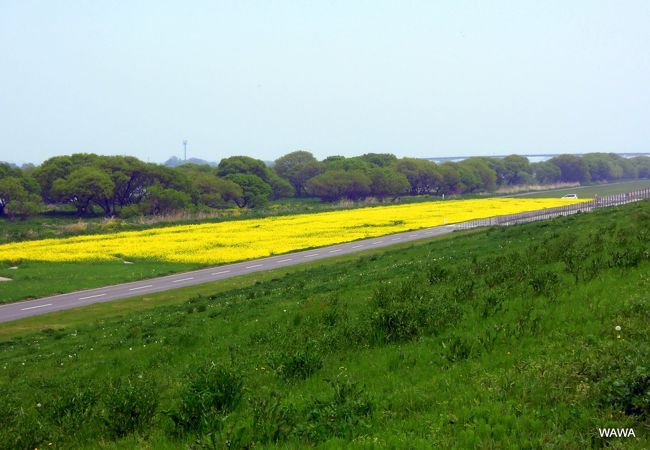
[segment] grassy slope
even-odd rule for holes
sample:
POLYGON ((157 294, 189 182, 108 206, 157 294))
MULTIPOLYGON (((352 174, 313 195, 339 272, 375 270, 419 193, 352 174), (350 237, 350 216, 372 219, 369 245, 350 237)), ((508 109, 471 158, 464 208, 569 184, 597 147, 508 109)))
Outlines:
POLYGON ((52 442, 54 448, 176 448, 188 445, 195 449, 256 444, 261 447, 390 448, 586 448, 605 444, 596 434, 596 426, 634 426, 637 440, 608 440, 611 448, 643 448, 649 445, 649 388, 650 263, 647 252, 650 241, 650 202, 612 210, 437 240, 430 243, 300 268, 259 276, 259 283, 247 286, 256 276, 250 276, 240 286, 215 284, 210 296, 202 285, 202 296, 162 300, 172 304, 142 311, 126 310, 121 317, 93 318, 81 310, 57 314, 66 328, 4 335, 0 353, 0 447, 40 447, 52 442))

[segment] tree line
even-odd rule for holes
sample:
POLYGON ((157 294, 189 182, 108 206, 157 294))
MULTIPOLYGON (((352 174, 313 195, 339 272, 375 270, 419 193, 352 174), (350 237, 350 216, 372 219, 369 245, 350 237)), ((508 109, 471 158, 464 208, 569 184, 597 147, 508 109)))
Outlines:
POLYGON ((271 165, 248 156, 235 156, 222 159, 216 167, 188 163, 173 167, 144 162, 134 157, 79 154, 49 158, 39 166, 27 165, 21 168, 0 162, 0 216, 27 217, 44 212, 46 205, 71 206, 80 214, 103 214, 107 216, 152 215, 184 210, 238 207, 243 208, 262 208, 275 199, 295 197, 315 197, 325 201, 345 199, 357 200, 372 197, 395 199, 402 195, 444 195, 493 192, 502 187, 535 183, 546 184, 561 182, 603 182, 624 179, 650 178, 650 156, 626 158, 610 153, 591 153, 579 156, 562 154, 540 163, 530 163, 526 157, 511 155, 502 158, 488 157, 472 157, 459 162, 446 162, 439 164, 423 159, 399 158, 391 154, 370 153, 354 157, 332 156, 320 161, 307 151, 295 151, 279 158, 271 165))

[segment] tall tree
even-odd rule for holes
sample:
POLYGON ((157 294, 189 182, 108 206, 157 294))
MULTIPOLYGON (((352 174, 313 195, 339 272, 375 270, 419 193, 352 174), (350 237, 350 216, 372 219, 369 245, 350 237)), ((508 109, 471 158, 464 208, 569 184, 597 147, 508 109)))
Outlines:
POLYGON ((263 181, 260 177, 251 174, 237 173, 233 173, 224 177, 240 186, 243 192, 241 198, 234 200, 239 207, 262 207, 267 204, 272 194, 272 189, 270 185, 263 181))
POLYGON ((395 171, 394 169, 382 167, 374 168, 370 175, 371 181, 370 191, 372 195, 380 197, 395 197, 409 192, 410 186, 408 179, 402 174, 395 171))
POLYGON ((557 166, 561 172, 561 181, 570 182, 586 182, 590 181, 590 174, 587 165, 584 160, 577 156, 573 155, 564 154, 551 158, 549 161, 557 166))
POLYGON ((507 155, 503 160, 505 170, 504 173, 504 178, 505 184, 513 185, 529 183, 532 178, 532 172, 528 158, 518 155, 507 155))
POLYGON ((268 183, 271 177, 271 172, 268 166, 263 161, 245 156, 232 156, 234 157, 225 158, 220 161, 217 168, 217 174, 223 177, 234 174, 243 174, 254 175, 268 183))
POLYGON ((370 177, 364 173, 360 171, 330 170, 325 172, 310 179, 307 183, 306 189, 308 193, 327 201, 332 201, 344 198, 355 200, 366 197, 370 193, 371 183, 370 177))
POLYGON ((110 177, 99 169, 92 167, 82 167, 73 171, 65 178, 60 178, 55 181, 51 189, 51 195, 54 200, 64 203, 70 203, 75 206, 79 214, 85 214, 90 212, 90 208, 93 203, 104 209, 105 214, 111 214, 110 201, 115 186, 110 177))
POLYGON ((560 168, 556 165, 548 161, 542 161, 542 162, 531 164, 531 168, 533 172, 535 178, 539 183, 544 184, 556 183, 560 180, 562 174, 560 168))
POLYGON ((296 151, 283 156, 279 158, 275 161, 274 169, 279 176, 289 181, 295 189, 295 195, 302 196, 306 194, 305 189, 306 182, 311 178, 323 172, 324 170, 323 164, 317 161, 315 157, 310 153, 305 151, 296 151))
POLYGON ((387 153, 368 153, 358 157, 361 159, 373 165, 380 167, 387 167, 393 165, 397 161, 397 157, 395 155, 387 153))
POLYGON ((442 182, 442 176, 438 169, 438 167, 433 161, 411 158, 404 158, 399 160, 395 164, 395 169, 407 178, 411 188, 409 192, 413 195, 433 193, 438 191, 442 182))

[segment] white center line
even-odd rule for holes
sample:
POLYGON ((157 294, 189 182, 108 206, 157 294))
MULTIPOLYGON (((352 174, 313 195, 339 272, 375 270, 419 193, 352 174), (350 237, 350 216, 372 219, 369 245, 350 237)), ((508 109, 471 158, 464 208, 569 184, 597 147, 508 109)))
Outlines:
POLYGON ((285 259, 277 261, 277 263, 287 262, 292 260, 292 258, 287 258, 289 259, 285 259))
POLYGON ((78 298, 80 299, 78 300, 83 300, 105 296, 106 294, 104 293, 102 294, 98 294, 85 297, 78 298))
POLYGON ((382 239, 381 241, 377 241, 373 243, 374 245, 379 244, 384 242, 382 239))
POLYGON ((390 239, 393 241, 396 241, 402 239, 399 237, 395 238, 390 239))
POLYGON ((303 258, 305 258, 314 257, 320 255, 318 253, 314 254, 304 255, 303 258))
POLYGON ((154 285, 147 285, 143 286, 136 287, 129 289, 129 291, 132 291, 142 289, 149 288, 153 286, 154 285))
POLYGON ((255 267, 260 267, 263 265, 261 264, 255 264, 257 265, 253 265, 245 267, 246 269, 257 268, 255 267))
POLYGON ((355 246, 350 247, 352 248, 359 248, 363 246, 364 245, 357 245, 355 246))
POLYGON ((343 249, 333 249, 335 250, 330 250, 329 253, 332 253, 341 251, 343 249))
POLYGON ((230 272, 230 270, 223 270, 225 271, 221 271, 213 273, 212 274, 212 275, 216 275, 223 274, 230 272))
POLYGON ((176 283, 186 281, 192 280, 195 278, 193 277, 188 277, 190 278, 186 278, 177 280, 173 280, 172 283, 176 283))
POLYGON ((39 305, 31 307, 21 308, 21 311, 24 311, 39 308, 50 306, 53 304, 49 303, 47 304, 39 305))

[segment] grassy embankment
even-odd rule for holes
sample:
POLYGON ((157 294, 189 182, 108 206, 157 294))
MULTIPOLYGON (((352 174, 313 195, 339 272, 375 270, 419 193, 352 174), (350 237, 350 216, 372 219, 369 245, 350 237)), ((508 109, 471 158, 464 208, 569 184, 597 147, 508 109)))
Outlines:
MULTIPOLYGON (((38 332, 4 333, 0 353, 0 447, 5 448, 239 448, 245 446, 299 448, 312 444, 324 448, 587 448, 608 445, 612 448, 646 448, 650 442, 650 369, 650 332, 647 326, 650 319, 650 202, 540 223, 488 230, 343 260, 248 277, 240 286, 217 284, 177 291, 177 299, 157 293, 170 304, 149 310, 126 309, 120 317, 77 318, 85 309, 51 315, 61 325, 38 332), (633 427, 637 439, 600 439, 596 427, 633 427)), ((97 311, 115 310, 115 305, 96 305, 97 311)), ((115 304, 143 305, 135 299, 115 304)))

